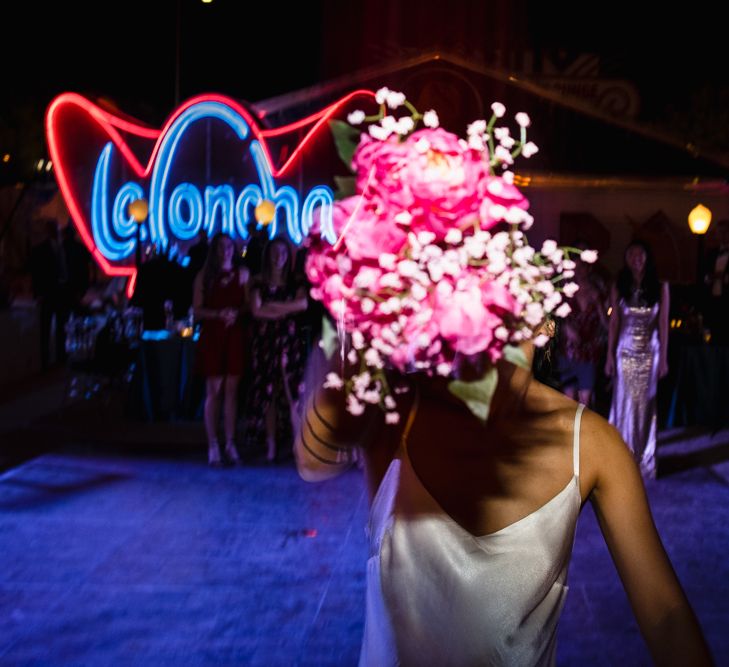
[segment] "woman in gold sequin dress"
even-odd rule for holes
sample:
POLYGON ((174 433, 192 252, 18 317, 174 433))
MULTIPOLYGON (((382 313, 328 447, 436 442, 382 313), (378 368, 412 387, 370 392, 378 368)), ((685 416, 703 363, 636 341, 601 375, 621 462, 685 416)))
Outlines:
POLYGON ((606 376, 615 378, 609 420, 618 430, 630 449, 644 477, 655 478, 656 472, 655 456, 657 423, 656 406, 658 380, 668 373, 667 359, 669 292, 667 283, 659 282, 649 246, 639 241, 632 241, 626 249, 623 266, 611 291, 611 308, 607 359, 605 368, 606 376))

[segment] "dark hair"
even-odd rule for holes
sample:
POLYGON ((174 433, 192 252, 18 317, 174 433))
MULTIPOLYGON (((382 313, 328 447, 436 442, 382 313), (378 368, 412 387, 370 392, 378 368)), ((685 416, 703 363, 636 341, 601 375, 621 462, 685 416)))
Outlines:
POLYGON ((207 254, 205 262, 202 268, 203 276, 203 298, 205 298, 221 273, 221 269, 220 260, 218 256, 218 247, 223 240, 228 240, 235 245, 233 239, 227 234, 218 231, 212 238, 210 244, 210 248, 207 254))
POLYGON ((271 279, 271 265, 270 254, 273 247, 279 245, 285 248, 287 255, 287 259, 283 269, 283 274, 284 282, 288 284, 291 278, 292 270, 292 251, 287 241, 279 236, 268 241, 264 247, 263 251, 261 277, 264 283, 269 283, 271 279))
POLYGON ((618 275, 616 282, 616 287, 620 297, 627 301, 630 299, 633 286, 633 275, 625 260, 628 250, 633 247, 641 248, 645 252, 646 260, 642 281, 639 287, 643 290, 643 295, 648 304, 653 305, 659 300, 660 294, 660 284, 652 252, 649 246, 643 240, 633 240, 625 248, 623 266, 618 275))

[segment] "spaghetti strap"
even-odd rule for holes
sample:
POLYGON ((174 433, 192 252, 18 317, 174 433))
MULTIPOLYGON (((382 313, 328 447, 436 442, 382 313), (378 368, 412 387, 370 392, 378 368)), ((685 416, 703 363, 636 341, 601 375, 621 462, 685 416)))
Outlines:
POLYGON ((583 404, 579 404, 576 411, 573 432, 573 471, 575 477, 579 477, 579 465, 580 459, 579 455, 580 445, 580 429, 582 413, 585 407, 583 404))

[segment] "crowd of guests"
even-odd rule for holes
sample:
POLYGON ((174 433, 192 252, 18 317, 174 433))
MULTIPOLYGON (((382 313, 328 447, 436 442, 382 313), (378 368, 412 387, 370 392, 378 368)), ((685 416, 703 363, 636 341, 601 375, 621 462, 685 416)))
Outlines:
MULTIPOLYGON (((144 330, 164 329, 172 320, 194 319, 202 334, 197 346, 195 371, 205 381, 204 417, 211 465, 240 462, 239 443, 247 455, 271 462, 289 458, 293 439, 291 410, 302 393, 306 359, 321 324, 322 311, 308 297, 304 270, 305 248, 295 248, 282 237, 269 240, 266 228, 254 229, 242 250, 229 236, 201 234, 187 251, 185 261, 169 252, 146 252, 139 270, 137 285, 131 303, 126 300, 124 278, 93 282, 92 258, 69 225, 62 232, 53 220, 45 223, 43 239, 31 250, 29 264, 34 296, 39 305, 42 367, 47 368, 53 347, 58 361, 63 361, 65 352, 65 324, 70 314, 108 308, 121 310, 131 305, 142 310, 144 330), (223 439, 218 438, 221 415, 223 439)), ((625 248, 623 265, 614 280, 591 265, 578 262, 574 279, 580 288, 571 302, 571 313, 560 323, 550 349, 548 368, 551 383, 575 400, 598 409, 598 396, 609 397, 609 419, 628 443, 645 477, 655 476, 656 402, 658 381, 668 373, 669 286, 659 281, 650 247, 641 241, 633 241, 625 248)), ((719 246, 706 256, 702 307, 715 343, 726 344, 729 330, 729 220, 717 224, 719 246)))
POLYGON ((251 237, 242 260, 238 263, 235 245, 230 236, 220 233, 212 237, 204 262, 194 278, 193 293, 193 311, 195 319, 201 323, 201 335, 196 353, 196 371, 205 378, 206 388, 204 416, 208 445, 208 460, 211 466, 221 466, 225 460, 238 465, 241 459, 236 442, 239 404, 244 406, 244 435, 242 439, 248 457, 259 458, 272 463, 290 458, 293 444, 292 415, 299 396, 307 354, 315 334, 316 324, 313 320, 303 270, 303 249, 295 252, 291 245, 281 237, 268 240, 261 233, 251 237), (218 435, 221 403, 223 415, 224 448, 221 453, 218 435), (243 400, 239 401, 239 387, 242 379, 245 387, 243 400))
MULTIPOLYGON (((235 246, 231 238, 220 233, 212 239, 207 257, 194 282, 194 317, 203 324, 196 367, 206 380, 205 420, 211 466, 241 462, 236 443, 239 404, 243 404, 245 429, 242 441, 249 452, 257 452, 268 461, 289 457, 292 441, 292 412, 302 391, 305 361, 314 336, 310 330, 314 324, 304 278, 292 248, 282 237, 268 241, 262 246, 260 266, 237 266, 235 246), (218 434, 221 403, 225 444, 221 453, 218 434), (238 400, 238 389, 241 379, 246 379, 245 400, 238 400), (307 336, 302 329, 303 323, 310 328, 307 336)), ((594 406, 597 383, 612 384, 610 420, 629 445, 645 476, 655 476, 656 402, 658 380, 667 374, 668 316, 669 306, 668 285, 659 282, 649 246, 636 240, 625 249, 624 264, 615 281, 608 281, 586 263, 578 263, 575 279, 580 288, 571 303, 572 311, 560 324, 552 346, 550 369, 553 380, 565 394, 588 406, 594 406)))

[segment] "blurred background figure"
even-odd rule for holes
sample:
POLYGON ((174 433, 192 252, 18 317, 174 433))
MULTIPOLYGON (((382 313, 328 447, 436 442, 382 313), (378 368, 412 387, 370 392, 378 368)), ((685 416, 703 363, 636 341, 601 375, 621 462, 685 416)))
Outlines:
POLYGON ((202 322, 201 334, 196 355, 196 371, 206 378, 206 393, 204 417, 208 446, 208 461, 211 466, 220 466, 222 462, 217 433, 220 409, 221 394, 224 393, 224 417, 225 453, 230 463, 239 464, 240 460, 235 441, 237 419, 238 385, 245 368, 244 316, 246 311, 249 273, 245 267, 234 268, 235 243, 228 235, 220 233, 214 236, 205 264, 195 279, 193 302, 195 319, 202 322))
POLYGON ((73 224, 68 224, 62 231, 62 248, 67 269, 67 287, 68 303, 70 311, 76 313, 81 307, 83 298, 90 286, 91 282, 92 256, 80 239, 73 224))
POLYGON ((245 248, 245 252, 243 260, 244 264, 248 269, 252 278, 258 278, 262 272, 263 256, 264 250, 269 241, 267 226, 260 225, 253 219, 248 226, 248 237, 245 248))
POLYGON ((165 251, 159 250, 148 255, 138 271, 136 288, 131 301, 132 305, 141 309, 143 313, 143 325, 145 330, 160 330, 168 328, 170 318, 177 320, 183 319, 187 314, 192 302, 186 270, 165 251))
MULTIPOLYGON (((580 287, 570 304, 572 311, 561 323, 557 343, 558 368, 561 388, 568 397, 590 407, 592 402, 597 372, 599 363, 603 360, 608 328, 606 298, 601 281, 593 276, 592 265, 578 260, 573 281, 580 287)), ((586 249, 586 244, 577 241, 575 247, 586 249)))
POLYGON ((711 344, 722 345, 729 345, 729 219, 722 219, 717 224, 717 231, 719 246, 707 253, 706 261, 706 271, 704 280, 706 291, 704 310, 704 324, 711 331, 711 344))
POLYGON ((43 240, 32 248, 29 257, 29 266, 32 279, 33 295, 39 306, 41 352, 41 366, 43 370, 48 369, 52 356, 52 351, 55 351, 55 361, 60 362, 65 361, 65 326, 69 313, 69 304, 68 285, 69 275, 68 264, 58 225, 55 219, 47 219, 43 225, 43 240), (55 329, 55 335, 53 341, 51 334, 55 329))
POLYGON ((188 251, 188 256, 190 259, 188 266, 189 270, 195 277, 201 269, 202 269, 207 258, 209 247, 207 232, 205 230, 201 229, 197 235, 195 243, 191 245, 188 251))
POLYGON ((253 284, 251 295, 251 309, 253 317, 253 336, 251 354, 251 382, 246 413, 246 443, 254 453, 259 452, 265 438, 266 460, 273 463, 280 451, 282 457, 290 456, 293 443, 292 404, 298 400, 306 359, 306 341, 301 331, 300 317, 307 310, 308 302, 305 285, 296 280, 292 265, 293 259, 291 248, 283 238, 277 236, 264 247, 261 275, 253 284))
POLYGON ((619 431, 630 449, 644 476, 655 479, 656 469, 655 455, 657 420, 657 382, 667 374, 668 320, 670 299, 668 284, 659 282, 654 261, 649 247, 641 241, 632 241, 625 250, 624 263, 611 290, 608 347, 605 368, 606 376, 614 378, 613 391, 609 420, 619 431))

